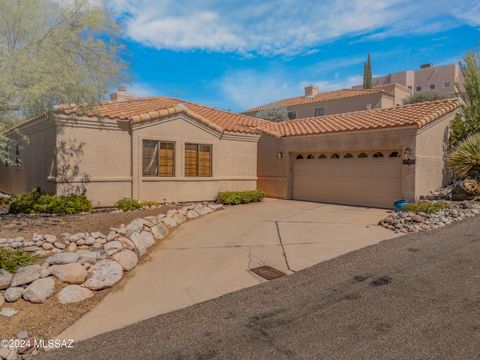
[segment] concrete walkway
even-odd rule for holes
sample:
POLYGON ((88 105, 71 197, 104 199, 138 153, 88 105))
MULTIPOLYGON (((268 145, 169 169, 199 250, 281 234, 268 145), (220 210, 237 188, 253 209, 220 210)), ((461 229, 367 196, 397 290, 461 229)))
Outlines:
POLYGON ((178 228, 171 238, 157 245, 146 261, 130 273, 123 285, 110 293, 97 306, 59 336, 59 338, 72 338, 78 341, 155 316, 223 295, 228 293, 266 281, 247 270, 262 265, 269 265, 288 274, 323 261, 395 236, 392 232, 376 225, 386 214, 386 210, 283 200, 269 199, 261 203, 229 208, 185 224, 178 228))

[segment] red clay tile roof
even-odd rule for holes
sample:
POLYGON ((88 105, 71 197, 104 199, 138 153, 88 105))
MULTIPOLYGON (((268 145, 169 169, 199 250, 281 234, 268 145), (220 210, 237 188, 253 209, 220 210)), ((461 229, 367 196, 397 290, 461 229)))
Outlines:
POLYGON ((329 133, 398 127, 407 126, 416 126, 420 128, 436 120, 450 112, 464 105, 464 102, 459 98, 454 98, 413 104, 388 108, 367 110, 316 117, 285 121, 278 123, 281 136, 292 136, 329 133))
POLYGON ((177 99, 164 97, 153 97, 151 98, 139 98, 123 101, 111 101, 105 102, 85 112, 73 105, 62 105, 57 108, 57 113, 69 115, 77 115, 107 118, 128 121, 134 124, 155 120, 167 116, 179 113, 183 113, 220 132, 231 132, 249 134, 259 134, 263 132, 276 137, 280 137, 319 134, 410 126, 422 127, 463 106, 464 102, 460 98, 439 100, 389 108, 368 110, 286 121, 278 123, 268 121, 217 109, 177 99))
POLYGON ((83 114, 78 107, 70 105, 58 106, 58 112, 66 114, 75 114, 79 115, 104 117, 112 119, 131 121, 133 124, 157 119, 178 113, 185 113, 215 130, 249 134, 257 134, 264 132, 274 136, 279 136, 276 123, 235 113, 217 109, 206 106, 177 99, 165 97, 152 97, 150 98, 139 98, 123 101, 106 101, 83 114))
POLYGON ((291 98, 286 99, 277 101, 272 103, 260 106, 244 111, 243 114, 247 114, 278 107, 301 105, 310 103, 330 101, 354 97, 380 93, 384 93, 391 96, 382 89, 342 89, 328 92, 320 93, 312 97, 307 97, 303 96, 291 98))

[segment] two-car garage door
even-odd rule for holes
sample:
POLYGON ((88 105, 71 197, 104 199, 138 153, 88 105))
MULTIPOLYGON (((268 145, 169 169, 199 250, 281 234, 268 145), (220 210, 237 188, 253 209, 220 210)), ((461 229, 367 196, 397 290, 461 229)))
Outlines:
POLYGON ((293 199, 302 200, 377 207, 391 208, 394 200, 402 198, 401 179, 401 171, 402 163, 400 150, 392 149, 388 150, 362 151, 348 152, 334 151, 326 153, 299 153, 294 155, 293 199))

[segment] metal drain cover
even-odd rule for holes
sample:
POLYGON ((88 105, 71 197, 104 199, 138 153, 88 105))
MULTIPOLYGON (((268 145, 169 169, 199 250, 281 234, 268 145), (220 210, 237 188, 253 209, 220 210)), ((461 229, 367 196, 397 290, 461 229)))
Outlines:
POLYGON ((249 270, 260 276, 268 280, 271 280, 286 276, 286 274, 274 268, 264 265, 266 266, 262 266, 255 268, 249 270))

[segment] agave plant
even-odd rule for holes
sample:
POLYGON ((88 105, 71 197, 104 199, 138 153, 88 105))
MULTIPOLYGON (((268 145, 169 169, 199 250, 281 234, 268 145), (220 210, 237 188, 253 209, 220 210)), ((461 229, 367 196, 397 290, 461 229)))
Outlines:
POLYGON ((458 145, 453 152, 449 155, 448 160, 450 166, 454 172, 458 177, 463 179, 469 177, 475 179, 480 180, 480 133, 476 133, 471 135, 458 145))

